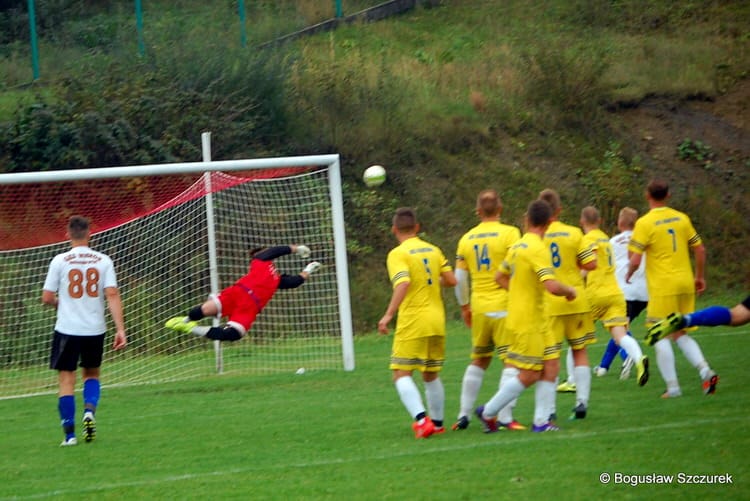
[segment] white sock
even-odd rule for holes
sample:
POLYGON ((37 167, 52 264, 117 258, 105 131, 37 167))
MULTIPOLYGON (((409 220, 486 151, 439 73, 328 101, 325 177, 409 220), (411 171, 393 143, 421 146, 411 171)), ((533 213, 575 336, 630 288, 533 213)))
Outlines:
POLYGON ((676 371, 674 354, 670 339, 666 338, 658 341, 654 346, 656 354, 657 365, 661 375, 667 385, 667 389, 673 392, 679 391, 679 385, 676 371))
POLYGON ((444 420, 444 416, 445 396, 444 387, 440 378, 439 377, 432 381, 424 383, 426 399, 428 408, 428 413, 433 420, 442 421, 444 420))
POLYGON ((411 376, 405 376, 396 380, 395 384, 397 392, 404 406, 412 418, 416 418, 417 415, 421 413, 426 412, 419 390, 411 376))
POLYGON ((591 387, 591 381, 592 373, 589 366, 576 366, 573 371, 576 384, 576 403, 582 403, 587 407, 589 402, 591 387))
POLYGON ((485 404, 484 413, 484 417, 489 418, 497 416, 500 410, 519 396, 525 388, 524 386, 517 377, 513 377, 505 382, 496 394, 485 404))
POLYGON ((533 424, 539 426, 543 425, 548 422, 551 414, 555 412, 556 386, 557 385, 553 382, 541 380, 536 383, 535 392, 535 404, 533 424))
POLYGON ((460 400, 460 409, 458 417, 460 419, 463 415, 469 418, 472 416, 475 402, 477 398, 484 378, 485 370, 475 365, 471 364, 466 368, 463 378, 460 400))
MULTIPOLYGON (((501 409, 498 415, 498 419, 500 423, 507 424, 513 421, 513 411, 518 399, 514 399, 507 405, 501 409)), ((501 388, 504 383, 513 378, 518 376, 520 372, 516 367, 507 367, 502 370, 499 388, 501 388)))
POLYGON ((628 356, 632 357, 633 361, 636 362, 640 361, 643 355, 643 353, 637 341, 633 337, 625 335, 620 341, 619 346, 627 352, 628 356))
POLYGON ((699 371, 701 379, 705 380, 711 372, 711 370, 707 363, 697 342, 689 335, 685 334, 678 338, 676 342, 688 361, 699 371))
POLYGON ((567 352, 566 359, 567 381, 570 384, 576 384, 575 371, 574 361, 573 354, 573 349, 569 347, 567 352))

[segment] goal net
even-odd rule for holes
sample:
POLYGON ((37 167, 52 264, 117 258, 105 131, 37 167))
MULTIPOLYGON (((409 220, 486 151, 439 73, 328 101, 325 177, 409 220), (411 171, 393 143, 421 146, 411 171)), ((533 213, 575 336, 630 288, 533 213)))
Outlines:
POLYGON ((220 373, 251 374, 344 368, 353 371, 354 359, 338 154, 315 156, 191 163, 0 175, 0 326, 0 398, 56 391, 57 375, 47 366, 56 311, 41 304, 42 286, 52 257, 70 248, 65 232, 68 218, 77 213, 92 220, 91 247, 111 256, 114 262, 124 306, 128 347, 123 351, 111 351, 114 329, 109 316, 102 373, 102 385, 128 385, 182 380, 220 373), (277 291, 243 340, 233 343, 219 343, 163 328, 166 318, 182 315, 247 272, 250 248, 298 243, 308 245, 313 253, 308 261, 291 254, 275 260, 280 273, 296 274, 312 259, 324 264, 301 288, 277 291))

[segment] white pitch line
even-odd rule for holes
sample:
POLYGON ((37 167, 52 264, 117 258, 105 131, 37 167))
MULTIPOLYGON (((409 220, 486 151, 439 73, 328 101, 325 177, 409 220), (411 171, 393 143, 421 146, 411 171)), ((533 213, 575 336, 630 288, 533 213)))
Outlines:
MULTIPOLYGON (((424 455, 425 451, 420 449, 375 456, 357 457, 345 459, 333 459, 300 463, 264 465, 255 465, 243 468, 232 468, 219 471, 188 473, 180 475, 169 475, 158 479, 136 480, 128 482, 108 483, 77 489, 64 489, 44 492, 26 496, 17 496, 0 499, 5 500, 44 499, 64 495, 80 495, 116 489, 164 484, 196 479, 250 473, 256 471, 265 471, 291 468, 302 469, 351 463, 377 461, 409 456, 424 455)), ((647 426, 609 429, 605 431, 596 431, 567 433, 563 431, 546 433, 542 436, 533 433, 507 432, 498 432, 487 437, 503 436, 498 440, 489 439, 485 442, 456 444, 430 449, 430 452, 446 452, 470 449, 474 450, 479 447, 505 447, 509 444, 513 444, 546 439, 565 440, 596 437, 606 435, 628 433, 637 433, 702 425, 713 425, 735 421, 746 421, 745 415, 715 419, 691 420, 680 422, 671 422, 647 426)))

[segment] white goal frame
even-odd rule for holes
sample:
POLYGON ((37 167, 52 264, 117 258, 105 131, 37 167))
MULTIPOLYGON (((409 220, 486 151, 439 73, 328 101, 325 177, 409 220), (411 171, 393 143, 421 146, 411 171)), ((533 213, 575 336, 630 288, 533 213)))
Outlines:
MULTIPOLYGON (((342 365, 345 371, 354 371, 355 363, 346 244, 340 158, 338 154, 315 155, 216 161, 211 161, 210 132, 202 135, 203 161, 87 169, 0 174, 0 185, 96 180, 114 178, 128 178, 182 174, 203 174, 204 183, 212 182, 209 173, 243 171, 258 169, 288 168, 317 166, 328 168, 328 194, 330 202, 339 322, 340 328, 342 365)), ((208 256, 211 293, 219 293, 219 288, 211 190, 207 185, 205 198, 206 204, 205 214, 208 233, 208 256)), ((216 372, 221 374, 223 365, 220 342, 215 342, 216 362, 216 372)), ((298 242, 278 242, 281 244, 298 242)))

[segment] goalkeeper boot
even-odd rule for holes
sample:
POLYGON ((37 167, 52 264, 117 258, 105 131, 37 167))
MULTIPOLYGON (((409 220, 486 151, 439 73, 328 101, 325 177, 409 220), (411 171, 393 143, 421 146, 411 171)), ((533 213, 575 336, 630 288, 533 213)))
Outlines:
POLYGON ((90 442, 94 440, 96 435, 96 423, 93 412, 87 410, 84 414, 82 424, 83 422, 83 430, 84 438, 86 442, 90 442))
POLYGON ((171 318, 165 322, 165 327, 174 330, 188 334, 192 333, 192 329, 198 325, 198 321, 191 321, 188 317, 175 317, 171 318))
POLYGON ((664 319, 651 326, 648 330, 644 339, 651 347, 657 342, 667 336, 686 327, 684 316, 679 313, 671 313, 664 319))

